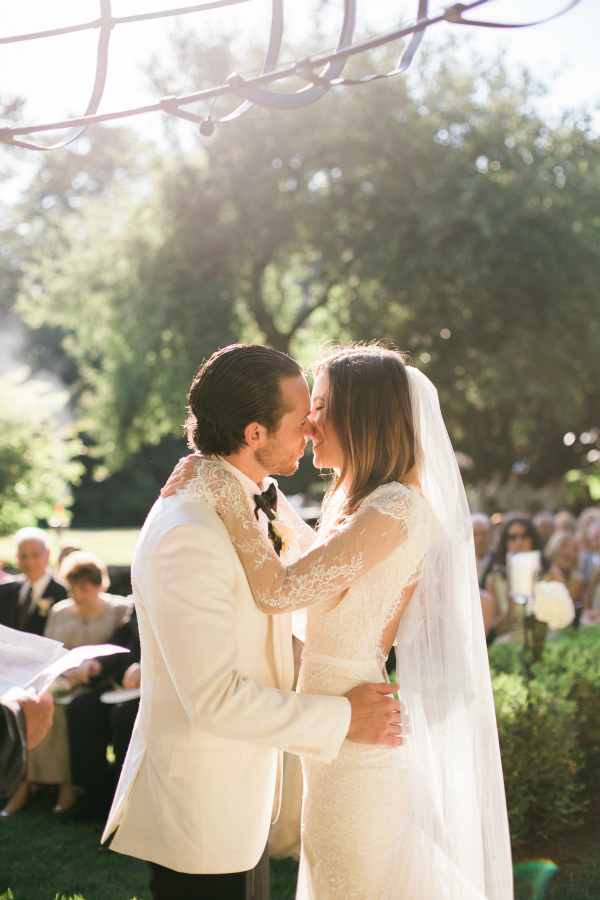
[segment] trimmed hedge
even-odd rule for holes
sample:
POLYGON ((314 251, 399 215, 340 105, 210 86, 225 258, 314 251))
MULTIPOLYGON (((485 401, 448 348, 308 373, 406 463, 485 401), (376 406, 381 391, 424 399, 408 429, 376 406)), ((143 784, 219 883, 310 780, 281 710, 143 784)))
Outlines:
POLYGON ((489 651, 513 847, 534 836, 544 838, 565 828, 577 825, 585 805, 584 788, 597 787, 600 781, 600 628, 579 632, 570 629, 554 637, 547 644, 541 662, 534 666, 528 694, 518 644, 510 643, 491 646, 489 651))
POLYGON ((537 678, 531 681, 529 694, 524 679, 521 675, 502 673, 493 677, 493 682, 512 842, 515 847, 532 836, 545 837, 577 822, 583 807, 580 782, 577 776, 582 766, 583 754, 578 744, 576 718, 577 708, 575 702, 569 699, 564 688, 558 690, 553 681, 537 678))

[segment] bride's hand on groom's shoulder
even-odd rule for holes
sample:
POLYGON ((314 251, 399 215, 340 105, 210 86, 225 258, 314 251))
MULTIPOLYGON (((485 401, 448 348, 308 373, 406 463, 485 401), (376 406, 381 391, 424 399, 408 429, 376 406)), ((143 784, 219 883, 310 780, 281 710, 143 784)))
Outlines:
POLYGON ((408 724, 404 705, 400 700, 390 695, 399 690, 399 684, 380 683, 378 684, 368 683, 351 690, 346 696, 351 702, 351 722, 346 738, 356 743, 401 746, 404 742, 404 737, 408 732, 408 724))
POLYGON ((159 493, 162 498, 170 496, 180 489, 184 487, 193 476, 200 458, 195 454, 190 454, 186 457, 183 457, 179 460, 164 486, 159 493))

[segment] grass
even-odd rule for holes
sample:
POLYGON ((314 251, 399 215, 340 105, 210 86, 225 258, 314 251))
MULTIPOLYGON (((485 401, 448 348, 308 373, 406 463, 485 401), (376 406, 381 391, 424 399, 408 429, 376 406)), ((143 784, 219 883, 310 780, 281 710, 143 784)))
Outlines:
MULTIPOLYGON (((52 533, 53 550, 51 561, 55 561, 60 548, 70 542, 76 542, 84 549, 96 554, 108 565, 130 565, 140 529, 134 528, 116 528, 112 529, 70 529, 59 536, 52 533)), ((14 558, 13 536, 0 537, 0 559, 6 564, 13 564, 14 558)))
MULTIPOLYGON (((98 853, 97 848, 102 824, 75 824, 53 819, 50 812, 53 795, 43 788, 24 811, 0 824, 0 900, 149 900, 146 866, 142 861, 111 852, 98 853)), ((543 846, 531 846, 530 857, 551 857, 560 866, 560 870, 550 883, 545 900, 597 900, 600 896, 600 847, 598 843, 598 826, 600 819, 600 798, 594 798, 584 826, 545 842, 543 846)), ((294 900, 298 864, 291 860, 271 861, 271 900, 294 900)), ((532 900, 532 892, 519 890, 517 897, 532 900)))
MULTIPOLYGON (((99 853, 97 849, 101 830, 101 823, 64 823, 53 818, 50 811, 54 795, 43 789, 36 795, 25 810, 11 818, 0 822, 0 900, 8 900, 12 891, 12 900, 49 900, 73 898, 89 900, 151 900, 147 884, 147 870, 144 862, 113 852, 99 853)), ((294 900, 297 864, 290 860, 271 862, 271 900, 294 900)))
POLYGON ((578 875, 573 875, 566 881, 551 884, 548 894, 548 900, 597 900, 600 896, 600 850, 597 859, 583 868, 578 875))

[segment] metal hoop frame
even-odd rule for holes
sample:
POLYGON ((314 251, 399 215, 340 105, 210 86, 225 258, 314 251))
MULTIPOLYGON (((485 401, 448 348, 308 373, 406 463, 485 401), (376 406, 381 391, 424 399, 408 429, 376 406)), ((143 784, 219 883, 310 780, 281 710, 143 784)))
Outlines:
POLYGON ((110 37, 116 25, 194 13, 243 3, 249 0, 216 0, 181 8, 115 18, 112 14, 110 0, 100 0, 100 17, 92 22, 29 34, 0 38, 0 44, 28 41, 96 28, 100 30, 98 44, 95 81, 85 114, 81 117, 43 124, 0 128, 0 141, 9 145, 37 151, 61 149, 76 140, 91 125, 147 113, 161 111, 199 124, 203 134, 211 134, 214 127, 210 117, 201 117, 181 108, 195 102, 212 99, 229 94, 240 97, 242 102, 234 111, 214 121, 227 124, 242 117, 256 105, 266 109, 291 110, 302 108, 317 101, 335 85, 354 86, 398 75, 408 69, 428 27, 443 21, 459 25, 511 29, 529 27, 557 18, 576 6, 581 0, 568 0, 566 6, 554 14, 537 21, 517 24, 481 21, 464 18, 464 13, 483 5, 491 0, 473 0, 467 3, 456 3, 437 16, 428 17, 428 0, 418 0, 416 20, 413 25, 393 30, 372 38, 352 43, 356 19, 357 0, 344 0, 343 20, 335 49, 328 53, 318 54, 289 66, 277 68, 282 43, 284 20, 283 0, 272 0, 270 37, 261 74, 253 78, 245 79, 236 73, 231 74, 224 84, 183 96, 163 98, 156 103, 131 109, 101 114, 97 112, 106 84, 110 37), (374 49, 410 35, 411 39, 392 70, 384 73, 375 73, 356 79, 340 77, 349 57, 374 49), (46 133, 71 128, 65 139, 50 145, 21 140, 19 136, 42 132, 46 133), (269 84, 294 76, 305 81, 305 86, 294 92, 270 91, 269 84))

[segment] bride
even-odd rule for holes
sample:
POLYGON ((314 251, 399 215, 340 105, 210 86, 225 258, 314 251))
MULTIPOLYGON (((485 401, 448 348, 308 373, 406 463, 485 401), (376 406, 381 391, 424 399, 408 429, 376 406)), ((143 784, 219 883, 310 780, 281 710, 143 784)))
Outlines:
MULTIPOLYGON (((304 552, 292 565, 279 558, 257 523, 238 480, 212 459, 195 460, 203 477, 190 479, 184 490, 213 504, 227 527, 259 607, 271 615, 308 606, 306 640, 298 686, 300 693, 344 695, 361 683, 381 680, 392 644, 396 644, 397 678, 411 728, 402 747, 376 747, 345 741, 336 760, 328 765, 303 759, 304 783, 302 845, 297 900, 511 900, 512 886, 509 833, 491 685, 479 599, 470 518, 461 479, 433 385, 417 368, 406 365, 401 354, 376 345, 333 349, 316 362, 311 406, 314 464, 319 468, 333 468, 336 474, 324 501, 323 516, 316 535, 295 516, 293 524, 304 552)), ((273 524, 285 544, 286 527, 273 524)), ((291 510, 286 506, 283 516, 290 522, 291 510)))

